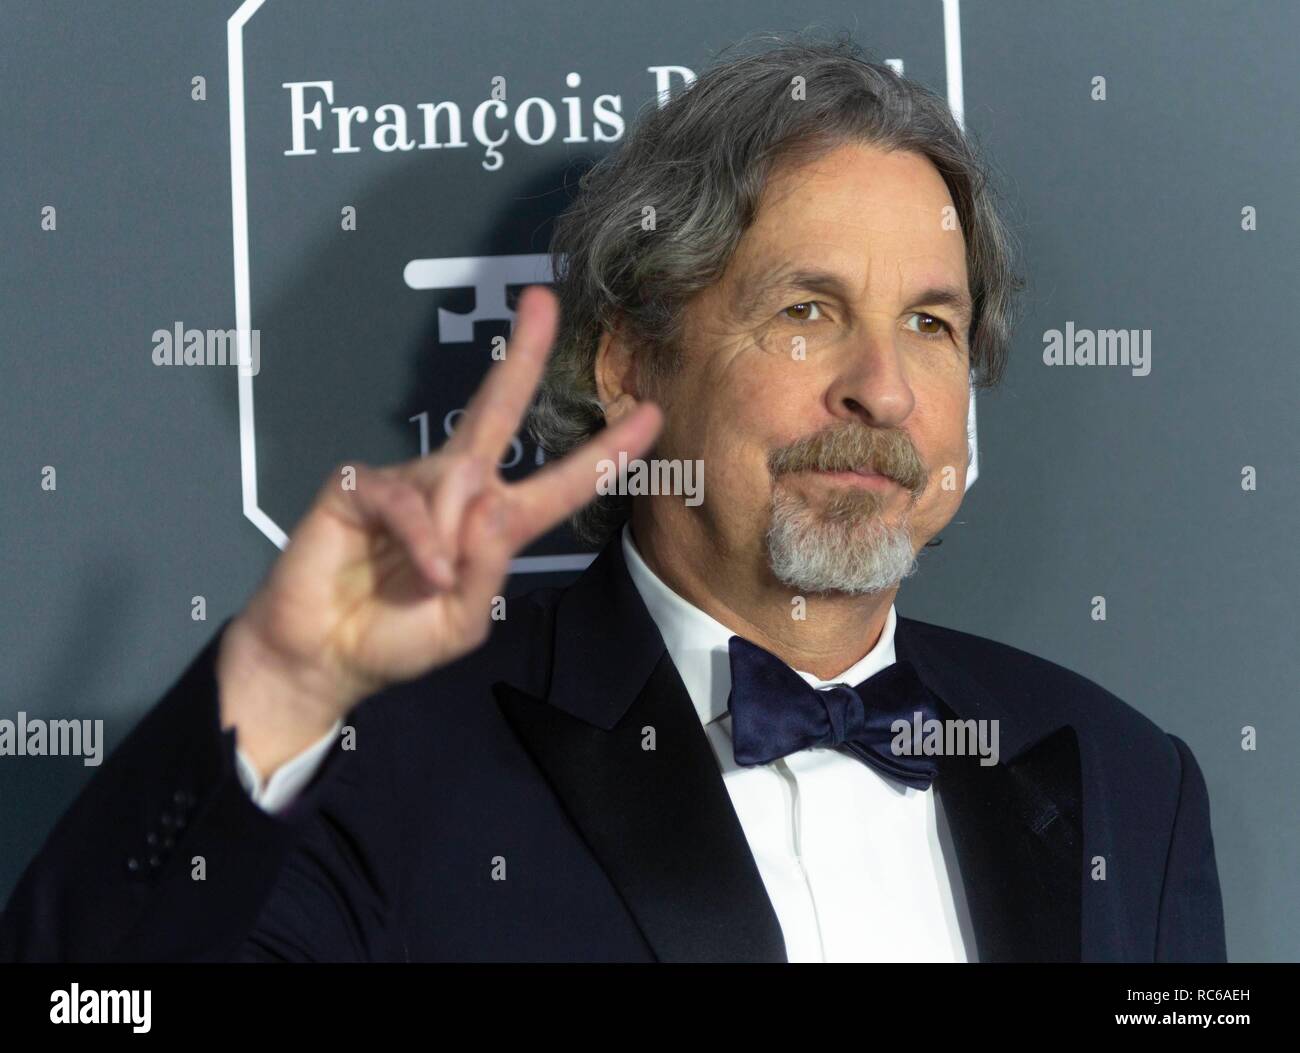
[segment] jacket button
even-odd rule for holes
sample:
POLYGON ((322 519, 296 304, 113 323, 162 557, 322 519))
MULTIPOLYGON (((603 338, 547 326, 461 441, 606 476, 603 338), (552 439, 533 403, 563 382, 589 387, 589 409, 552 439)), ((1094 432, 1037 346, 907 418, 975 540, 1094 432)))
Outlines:
POLYGON ((170 849, 173 847, 174 841, 172 837, 168 836, 163 838, 162 845, 164 849, 170 849))
POLYGON ((161 865, 161 859, 157 854, 149 856, 149 864, 151 868, 156 868, 161 865))
POLYGON ((158 841, 157 833, 151 831, 146 834, 146 844, 152 847, 156 845, 158 841))
POLYGON ((126 867, 128 871, 134 873, 139 871, 140 865, 138 858, 134 857, 129 857, 126 861, 126 867))
POLYGON ((171 828, 174 824, 174 820, 172 815, 168 811, 161 814, 160 821, 162 826, 171 828))

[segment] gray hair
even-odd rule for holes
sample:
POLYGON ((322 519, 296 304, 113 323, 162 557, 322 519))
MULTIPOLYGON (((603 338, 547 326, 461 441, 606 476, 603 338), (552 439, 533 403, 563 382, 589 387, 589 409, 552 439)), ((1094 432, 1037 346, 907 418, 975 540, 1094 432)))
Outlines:
MULTIPOLYGON (((673 372, 680 351, 685 307, 695 295, 719 280, 745 232, 754 221, 765 185, 777 164, 809 162, 850 141, 917 153, 929 159, 945 180, 965 239, 969 283, 974 309, 969 342, 973 384, 989 388, 1000 380, 1008 353, 1016 296, 1025 283, 1015 270, 1016 244, 997 208, 987 168, 942 97, 884 65, 867 61, 849 37, 810 43, 762 33, 777 46, 715 66, 661 108, 651 99, 627 140, 581 176, 577 197, 557 220, 550 248, 560 311, 556 345, 529 417, 529 431, 549 456, 559 456, 581 444, 606 424, 593 369, 602 335, 616 328, 637 352, 641 377, 650 385, 673 372), (791 105, 794 77, 806 83, 806 99, 791 105), (641 209, 648 203, 655 208, 654 230, 644 228, 641 209)), ((630 515, 630 497, 604 494, 576 513, 570 524, 581 540, 602 545, 630 515)))

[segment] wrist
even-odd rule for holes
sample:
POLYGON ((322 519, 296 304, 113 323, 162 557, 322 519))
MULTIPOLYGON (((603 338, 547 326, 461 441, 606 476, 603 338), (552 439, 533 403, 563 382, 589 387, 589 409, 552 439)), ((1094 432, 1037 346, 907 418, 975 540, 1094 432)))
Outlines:
POLYGON ((272 650, 242 615, 232 620, 223 633, 215 665, 222 730, 235 727, 239 747, 253 762, 264 779, 279 766, 322 737, 353 704, 340 690, 338 684, 320 671, 294 665, 272 650))

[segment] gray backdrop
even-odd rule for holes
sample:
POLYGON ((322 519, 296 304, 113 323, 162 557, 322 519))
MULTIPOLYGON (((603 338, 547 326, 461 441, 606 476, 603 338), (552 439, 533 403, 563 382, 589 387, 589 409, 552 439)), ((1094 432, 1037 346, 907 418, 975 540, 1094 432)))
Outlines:
MULTIPOLYGON (((417 454, 421 413, 434 443, 489 363, 492 337, 509 333, 510 307, 583 167, 608 149, 613 95, 626 122, 656 101, 655 66, 707 67, 719 48, 754 30, 840 29, 953 100, 952 57, 960 53, 965 122, 993 155, 1025 247, 1031 287, 1005 384, 978 401, 979 476, 956 520, 899 595, 901 612, 1005 641, 1085 673, 1191 744, 1208 782, 1232 960, 1295 960, 1298 827, 1292 753, 1297 743, 1297 550, 1284 537, 1300 514, 1293 460, 1300 446, 1296 295, 1300 5, 1284 2, 1019 2, 723 3, 338 2, 8 3, 0 10, 2 303, 0 717, 102 718, 113 747, 256 584, 329 467, 345 458, 381 463, 417 454), (353 126, 358 152, 342 154, 333 114, 303 132, 309 156, 285 156, 292 142, 291 83, 331 81, 335 107, 401 104, 422 143, 422 103, 455 102, 466 146, 383 152, 372 141, 375 120, 353 126), (154 365, 155 329, 236 327, 249 322, 260 331, 260 373, 242 382, 233 368, 154 365), (1151 371, 1043 364, 1044 332, 1075 328, 1150 330, 1151 371), (242 9, 243 131, 232 151, 228 19, 242 9), (497 169, 471 126, 497 75, 506 78, 506 118, 486 109, 485 138, 510 130, 497 169), (410 260, 432 260, 434 287, 406 270, 410 260), (240 411, 240 383, 256 393, 255 414, 240 411), (207 621, 192 620, 192 597, 206 598, 207 621), (1257 750, 1242 750, 1244 726, 1257 728, 1257 750), (57 469, 57 490, 41 489, 44 466, 57 469), (356 208, 356 230, 340 229, 344 207, 356 208), (41 229, 44 206, 56 208, 56 230, 41 229), (1092 618, 1094 596, 1106 597, 1106 621, 1092 618), (1243 467, 1256 469, 1257 489, 1242 489, 1243 467), (1255 208, 1256 230, 1243 230, 1244 207, 1255 208)), ((0 900, 93 769, 75 758, 0 757, 0 900)), ((535 547, 511 591, 555 583, 581 550, 563 531, 535 547)), ((537 451, 523 442, 513 473, 529 471, 537 451)), ((303 88, 308 112, 322 92, 303 88)))

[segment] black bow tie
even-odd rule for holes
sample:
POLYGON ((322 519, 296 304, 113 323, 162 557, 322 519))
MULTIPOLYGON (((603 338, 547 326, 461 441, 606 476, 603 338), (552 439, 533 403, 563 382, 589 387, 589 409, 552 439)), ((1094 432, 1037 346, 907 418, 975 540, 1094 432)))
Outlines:
POLYGON ((736 635, 728 641, 732 681, 730 700, 733 752, 738 765, 760 765, 810 747, 843 747, 872 768, 917 789, 928 789, 938 770, 933 757, 918 753, 902 754, 893 748, 894 741, 912 742, 914 723, 940 718, 936 700, 920 680, 911 664, 895 662, 856 686, 837 685, 821 690, 814 688, 775 655, 736 635), (907 730, 901 734, 893 728, 896 721, 905 722, 907 730))

